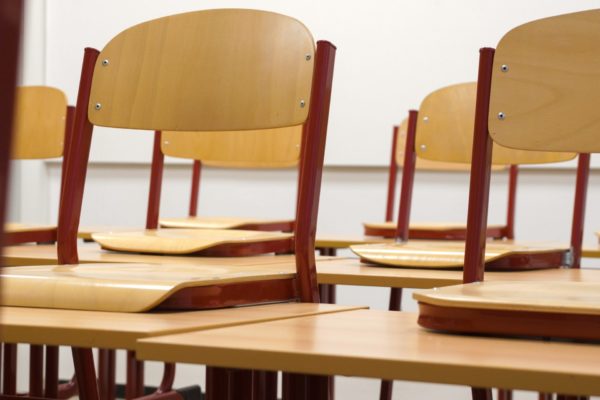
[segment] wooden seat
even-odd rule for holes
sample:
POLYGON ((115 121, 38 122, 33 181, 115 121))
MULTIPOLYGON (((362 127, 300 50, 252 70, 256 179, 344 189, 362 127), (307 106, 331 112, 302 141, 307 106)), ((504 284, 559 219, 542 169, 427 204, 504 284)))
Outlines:
MULTIPOLYGON (((15 117, 14 140, 11 151, 11 160, 40 159, 47 159, 63 157, 65 147, 69 139, 68 135, 71 128, 73 108, 67 106, 67 99, 64 93, 56 88, 44 86, 25 86, 17 88, 15 117)), ((43 243, 56 241, 57 233, 57 227, 18 223, 8 223, 5 227, 7 245, 31 242, 43 243)))
MULTIPOLYGON (((141 312, 153 309, 187 309, 185 299, 193 293, 186 288, 227 285, 234 286, 238 284, 260 281, 264 283, 276 280, 288 281, 289 285, 288 292, 280 300, 285 300, 292 296, 295 273, 292 263, 276 268, 263 268, 259 266, 197 265, 140 264, 83 264, 75 266, 27 266, 3 268, 0 274, 4 289, 1 303, 5 306, 16 306, 98 311, 127 312, 141 312)), ((228 303, 214 302, 214 294, 206 296, 205 302, 221 308, 228 303)))
MULTIPOLYGON (((188 217, 174 218, 160 218, 159 226, 169 228, 224 229, 233 229, 271 231, 285 231, 289 232, 293 230, 293 220, 289 219, 272 220, 243 217, 216 217, 197 214, 201 171, 203 167, 271 169, 297 167, 299 159, 302 134, 302 126, 257 131, 227 132, 179 132, 175 134, 171 132, 161 132, 160 153, 153 158, 153 163, 163 164, 161 155, 194 160, 189 211, 188 217)), ((150 195, 150 199, 159 199, 159 196, 150 195)), ((148 206, 158 208, 156 203, 148 206)), ((158 184, 151 187, 157 190, 158 184)))
MULTIPOLYGON (((465 242, 461 241, 431 241, 411 240, 407 242, 379 244, 356 245, 351 246, 351 250, 360 256, 364 261, 386 266, 414 268, 449 269, 462 268, 464 264, 465 242)), ((541 266, 536 263, 542 261, 544 266, 561 266, 567 262, 562 258, 571 248, 560 244, 515 242, 506 243, 499 241, 491 241, 486 245, 485 260, 485 267, 489 270, 537 269, 541 266)))
MULTIPOLYGON (((471 154, 469 150, 473 141, 472 128, 475 113, 476 83, 462 83, 437 90, 427 96, 421 104, 419 113, 411 111, 409 115, 404 168, 403 185, 411 187, 416 156, 435 161, 467 164, 471 162, 471 154)), ((455 268, 464 265, 464 242, 452 244, 412 241, 410 234, 411 225, 409 219, 412 187, 401 199, 395 235, 400 244, 383 243, 379 244, 351 246, 351 250, 365 260, 383 265, 407 267, 442 268, 455 268)), ((488 251, 485 256, 485 264, 491 268, 510 270, 559 267, 568 263, 569 246, 552 244, 504 243, 499 244, 491 243, 488 251)), ((495 144, 491 160, 494 165, 521 164, 533 164, 564 161, 574 158, 574 153, 566 153, 515 150, 495 144)), ((489 226, 485 232, 486 238, 489 233, 489 226)), ((466 233, 459 227, 455 227, 459 231, 466 233)))
MULTIPOLYGON (((600 10, 591 10, 533 21, 509 31, 501 40, 496 50, 488 48, 481 50, 473 153, 476 157, 471 178, 469 213, 469 239, 466 244, 464 286, 418 293, 420 324, 428 328, 457 332, 554 337, 597 340, 600 335, 598 319, 600 285, 596 282, 526 283, 519 282, 483 283, 484 269, 483 261, 487 245, 482 239, 486 223, 489 186, 490 137, 497 143, 514 148, 544 151, 573 151, 582 153, 599 152, 598 137, 600 116, 592 106, 599 95, 593 88, 600 80, 599 35, 597 27, 600 23, 600 10)), ((589 153, 579 156, 578 177, 574 219, 579 221, 573 228, 572 239, 575 258, 581 254, 586 187, 589 173, 589 153)))
POLYGON ((259 253, 284 252, 289 250, 293 235, 288 233, 233 230, 205 229, 160 229, 153 230, 95 233, 91 237, 104 248, 109 250, 156 254, 187 255, 196 254, 229 256, 252 255, 258 253, 252 249, 249 253, 244 253, 248 247, 249 242, 260 246, 259 253))
MULTIPOLYGON (((412 239, 422 239, 466 240, 466 223, 453 222, 418 222, 416 223, 411 223, 409 227, 409 237, 412 239)), ((374 236, 380 236, 386 238, 392 238, 396 235, 397 223, 391 222, 383 222, 375 223, 367 222, 363 223, 364 231, 365 235, 374 236)), ((505 225, 489 225, 487 236, 493 238, 499 239, 505 237, 503 233, 506 227, 505 225)))

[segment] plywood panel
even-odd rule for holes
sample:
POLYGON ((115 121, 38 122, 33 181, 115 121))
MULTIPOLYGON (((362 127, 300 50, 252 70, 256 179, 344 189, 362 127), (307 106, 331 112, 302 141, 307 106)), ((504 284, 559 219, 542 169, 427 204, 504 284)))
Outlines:
POLYGON ((315 48, 314 40, 304 25, 292 18, 269 12, 250 10, 224 9, 193 12, 160 18, 129 28, 111 40, 102 51, 96 63, 88 113, 90 121, 97 125, 142 129, 199 131, 259 129, 298 125, 306 120, 309 107, 315 48))
POLYGON ((591 152, 600 151, 598 136, 600 129, 600 115, 596 107, 600 100, 600 10, 591 10, 538 20, 516 27, 505 35, 497 46, 494 63, 489 121, 490 132, 495 141, 509 147, 537 150, 591 152), (504 119, 498 119, 499 112, 504 114, 504 119))

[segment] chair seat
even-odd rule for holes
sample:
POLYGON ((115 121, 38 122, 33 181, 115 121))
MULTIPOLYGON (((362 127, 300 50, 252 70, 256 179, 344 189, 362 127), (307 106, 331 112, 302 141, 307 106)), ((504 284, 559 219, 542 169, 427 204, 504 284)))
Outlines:
MULTIPOLYGON (((395 243, 382 243, 350 246, 351 250, 365 261, 381 265, 397 267, 443 269, 463 268, 464 258, 465 241, 431 241, 411 240, 407 242, 395 243)), ((487 269, 508 270, 533 269, 563 266, 563 255, 570 250, 568 246, 552 243, 496 242, 492 240, 486 244, 485 260, 487 269)))
MULTIPOLYGON (((466 224, 459 222, 428 222, 418 223, 411 223, 409 229, 409 238, 413 239, 434 240, 466 240, 466 224)), ((370 236, 377 236, 389 238, 395 237, 397 226, 397 222, 378 222, 376 223, 368 222, 363 223, 364 230, 364 234, 370 236)), ((505 237, 506 226, 502 225, 488 225, 487 230, 487 237, 492 238, 501 238, 505 237)))
POLYGON ((479 282, 433 289, 414 293, 413 297, 419 302, 420 312, 419 324, 427 328, 457 332, 508 335, 520 335, 598 340, 600 336, 600 282, 541 281, 501 281, 479 282))
POLYGON ((273 231, 291 231, 293 228, 293 220, 267 220, 238 217, 209 217, 204 216, 200 217, 166 218, 162 218, 158 221, 161 227, 170 228, 201 229, 241 229, 250 230, 273 231))
POLYGON ((214 290, 215 285, 221 287, 225 285, 291 279, 295 278, 295 271, 292 263, 278 267, 250 266, 246 267, 215 265, 202 265, 116 264, 101 263, 76 265, 9 267, 3 268, 0 274, 2 281, 2 294, 0 304, 4 306, 13 306, 123 312, 141 312, 154 308, 181 289, 206 287, 214 290))
POLYGON ((160 229, 156 230, 125 231, 100 233, 92 233, 92 239, 100 244, 102 248, 111 250, 142 253, 167 254, 176 254, 180 255, 201 253, 205 255, 250 255, 289 250, 293 235, 289 233, 228 230, 176 229, 160 229), (231 254, 224 254, 232 248, 236 248, 231 254))

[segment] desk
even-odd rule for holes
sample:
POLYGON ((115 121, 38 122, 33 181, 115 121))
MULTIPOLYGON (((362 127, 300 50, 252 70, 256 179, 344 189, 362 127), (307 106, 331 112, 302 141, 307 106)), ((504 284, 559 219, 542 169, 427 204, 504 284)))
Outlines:
POLYGON ((499 387, 550 392, 600 394, 600 345, 594 345, 451 335, 429 332, 419 327, 416 322, 417 314, 366 310, 359 310, 342 313, 255 324, 250 327, 236 327, 164 336, 140 340, 136 349, 139 359, 204 364, 226 367, 262 369, 314 374, 341 375, 428 382, 484 387, 499 387))
POLYGON ((105 348, 134 350, 137 339, 172 333, 210 329, 294 317, 352 310, 362 307, 353 307, 322 304, 296 303, 279 304, 239 307, 214 310, 184 312, 132 313, 105 312, 15 307, 0 307, 0 341, 8 343, 21 343, 105 348))
MULTIPOLYGON (((125 253, 102 250, 97 243, 78 244, 78 250, 80 263, 142 263, 151 264, 222 265, 247 266, 270 264, 294 264, 294 255, 282 255, 275 257, 271 254, 247 257, 209 257, 187 256, 171 256, 125 253)), ((57 251, 55 245, 23 245, 21 246, 7 246, 3 250, 5 266, 44 265, 57 265, 57 251)), ((333 258, 321 256, 316 259, 321 261, 333 258)))
MULTIPOLYGON (((463 274, 462 270, 441 270, 381 267, 361 263, 356 259, 331 259, 318 264, 318 279, 320 284, 370 286, 397 288, 410 288, 423 289, 460 284, 462 283, 463 274)), ((512 280, 524 281, 533 280, 537 281, 541 280, 600 281, 600 270, 584 269, 569 269, 558 268, 554 269, 507 272, 485 272, 485 281, 512 280)))

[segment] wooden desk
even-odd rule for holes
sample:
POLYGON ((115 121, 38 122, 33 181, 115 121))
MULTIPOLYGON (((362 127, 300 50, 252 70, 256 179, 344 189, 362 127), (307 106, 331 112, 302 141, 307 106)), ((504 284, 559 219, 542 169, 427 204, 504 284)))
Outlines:
POLYGON ((417 314, 366 310, 254 324, 250 327, 236 327, 200 332, 192 332, 140 340, 136 349, 139 359, 203 364, 226 367, 288 371, 302 373, 353 376, 441 383, 485 387, 496 387, 564 393, 600 394, 600 345, 564 343, 451 335, 429 332, 417 326, 417 314))
MULTIPOLYGON (((332 259, 318 264, 318 279, 320 284, 332 284, 405 288, 417 288, 421 289, 462 284, 462 270, 431 270, 407 268, 381 267, 361 263, 356 259, 332 259)), ((507 280, 548 280, 555 281, 559 280, 582 281, 600 281, 600 270, 582 269, 549 269, 544 270, 509 272, 486 272, 485 279, 490 281, 507 280)))
POLYGON ((202 311, 184 312, 140 313, 126 313, 11 307, 0 307, 0 341, 8 343, 22 343, 73 346, 89 348, 93 347, 134 350, 137 339, 173 333, 209 329, 311 315, 345 311, 361 308, 322 304, 292 303, 241 307, 202 311))
MULTIPOLYGON (((145 254, 124 253, 102 250, 97 243, 87 243, 78 245, 78 250, 80 263, 123 263, 174 264, 197 265, 201 264, 214 265, 226 265, 245 266, 289 263, 293 266, 294 256, 290 255, 283 255, 275 257, 271 254, 258 256, 244 257, 233 257, 229 258, 221 257, 175 256, 149 255, 145 254)), ((5 266, 38 265, 55 265, 57 261, 56 245, 31 245, 29 246, 8 246, 3 249, 5 266)), ((317 258, 318 262, 332 258, 332 257, 324 256, 317 258)))

